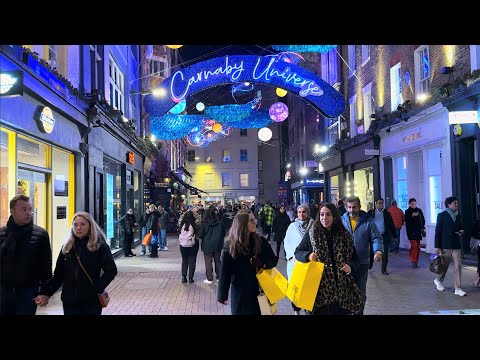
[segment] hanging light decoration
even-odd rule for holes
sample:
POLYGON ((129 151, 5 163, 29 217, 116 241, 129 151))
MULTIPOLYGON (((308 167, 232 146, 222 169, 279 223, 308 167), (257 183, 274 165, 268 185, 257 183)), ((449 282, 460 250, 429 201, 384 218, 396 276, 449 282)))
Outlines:
POLYGON ((201 125, 204 118, 202 115, 176 115, 168 113, 159 117, 151 116, 151 133, 155 135, 158 139, 167 140, 179 139, 187 135, 192 129, 201 125))
POLYGON ((214 133, 220 133, 222 130, 222 125, 220 123, 216 123, 214 124, 212 129, 214 133))
POLYGON ((272 104, 270 108, 269 109, 269 114, 271 119, 276 122, 281 122, 285 120, 288 116, 288 114, 289 114, 287 105, 281 102, 277 102, 273 104, 272 104))
POLYGON ((282 97, 286 96, 287 92, 288 94, 287 90, 285 90, 281 88, 276 88, 276 92, 277 96, 282 97))
POLYGON ((183 46, 184 45, 166 45, 167 47, 173 49, 177 49, 183 46))
POLYGON ((272 45, 272 49, 279 51, 308 52, 312 52, 325 53, 331 50, 332 49, 337 47, 337 45, 272 45))
POLYGON ((196 105, 196 110, 200 112, 204 110, 205 108, 205 107, 204 103, 200 102, 199 101, 196 105))
POLYGON ((263 127, 265 128, 261 128, 258 132, 258 137, 260 140, 265 142, 270 140, 272 137, 272 131, 267 127, 263 127))
POLYGON ((183 100, 179 102, 179 103, 169 110, 169 113, 175 114, 179 114, 183 112, 185 110, 186 106, 186 101, 184 98, 183 100))

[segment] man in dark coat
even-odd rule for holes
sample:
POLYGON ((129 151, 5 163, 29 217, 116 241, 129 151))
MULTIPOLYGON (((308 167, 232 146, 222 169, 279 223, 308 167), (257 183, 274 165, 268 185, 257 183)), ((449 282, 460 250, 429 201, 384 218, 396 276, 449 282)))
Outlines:
POLYGON ((35 315, 37 306, 33 300, 38 294, 40 285, 46 282, 52 276, 52 256, 49 235, 45 229, 33 224, 32 209, 29 197, 22 194, 11 199, 10 204, 10 216, 6 226, 0 228, 0 315, 35 315))
POLYGON ((134 227, 138 226, 135 215, 133 213, 133 209, 129 208, 127 212, 123 217, 119 219, 119 224, 122 229, 124 257, 131 257, 136 256, 132 251, 132 246, 134 238, 134 227))
POLYGON ((435 230, 435 253, 444 255, 445 263, 444 270, 438 275, 434 281, 438 291, 444 291, 445 289, 442 284, 448 269, 450 263, 453 257, 454 269, 454 281, 455 295, 465 296, 466 292, 461 289, 461 272, 462 268, 461 259, 461 237, 464 232, 460 214, 458 214, 458 201, 456 197, 447 197, 445 201, 446 210, 438 214, 437 218, 437 222, 435 230))

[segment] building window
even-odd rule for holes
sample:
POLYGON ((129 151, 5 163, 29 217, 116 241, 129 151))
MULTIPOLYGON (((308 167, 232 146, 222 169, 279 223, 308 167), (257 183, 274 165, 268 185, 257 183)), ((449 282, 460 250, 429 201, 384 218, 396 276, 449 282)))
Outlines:
POLYGON ((248 161, 248 153, 247 149, 241 149, 240 152, 240 161, 244 162, 248 161))
POLYGON ((240 174, 240 187, 248 187, 249 185, 249 174, 247 173, 242 173, 244 174, 240 174))
POLYGON ((213 186, 213 173, 205 173, 204 183, 206 188, 212 188, 213 186))
POLYGON ((390 69, 390 74, 391 96, 391 111, 395 111, 397 109, 398 105, 403 104, 402 88, 401 63, 398 63, 390 69))
POLYGON ((336 117, 338 118, 325 118, 326 126, 325 141, 325 145, 328 147, 333 146, 340 137, 340 117, 336 117))
POLYGON ((332 49, 327 53, 321 53, 321 73, 322 79, 326 81, 327 83, 331 85, 335 84, 338 80, 338 57, 336 49, 332 49))
POLYGON ((58 50, 57 49, 57 45, 48 45, 48 57, 47 61, 51 68, 57 68, 57 54, 58 50))
POLYGON ((480 45, 470 45, 470 51, 471 67, 471 71, 477 70, 480 69, 480 45))
POLYGON ((152 59, 150 62, 149 70, 151 75, 163 77, 167 77, 166 76, 165 72, 167 68, 167 64, 166 60, 160 59, 156 58, 158 59, 152 59))
POLYGON ((355 94, 354 96, 350 98, 349 103, 350 104, 349 108, 350 112, 349 111, 350 117, 350 137, 352 138, 356 136, 357 132, 357 97, 355 94))
POLYGON ((240 129, 240 136, 248 136, 247 133, 247 129, 240 129))
POLYGON ((356 68, 355 49, 355 45, 348 45, 348 59, 349 73, 349 77, 353 76, 355 74, 356 68))
POLYGON ((408 202, 409 196, 408 198, 407 169, 407 160, 406 156, 396 158, 397 165, 397 197, 398 207, 402 209, 403 211, 407 210, 409 206, 408 202))
POLYGON ((259 171, 263 171, 263 160, 258 160, 258 169, 259 171))
POLYGON ((103 92, 102 82, 103 83, 102 79, 103 71, 103 65, 101 53, 102 53, 103 47, 102 45, 90 45, 90 54, 91 76, 91 89, 102 89, 103 92))
POLYGON ((428 158, 429 200, 429 215, 428 219, 430 224, 436 224, 438 214, 443 211, 442 183, 441 178, 442 173, 441 168, 442 168, 441 159, 441 149, 442 148, 439 147, 428 150, 428 158))
POLYGON ((362 89, 363 97, 363 106, 364 128, 364 132, 367 132, 371 124, 371 117, 370 117, 373 113, 372 95, 371 93, 372 83, 370 83, 362 89))
POLYGON ((222 187, 231 187, 232 185, 232 177, 231 173, 222 173, 222 187))
POLYGON ((370 59, 370 45, 362 45, 362 66, 366 64, 370 59))
POLYGON ((125 114, 124 107, 124 76, 117 65, 112 57, 110 55, 109 60, 109 72, 110 94, 110 105, 125 114))
POLYGON ((261 183, 258 184, 259 188, 259 194, 264 194, 264 183, 259 182, 261 183))
POLYGON ((429 50, 428 46, 420 46, 415 52, 415 72, 416 94, 416 98, 430 94, 430 67, 429 50))
POLYGON ((190 162, 195 162, 195 150, 188 150, 187 153, 187 161, 190 162))
POLYGON ((229 149, 225 149, 224 151, 223 149, 223 162, 230 162, 231 160, 230 150, 229 149))

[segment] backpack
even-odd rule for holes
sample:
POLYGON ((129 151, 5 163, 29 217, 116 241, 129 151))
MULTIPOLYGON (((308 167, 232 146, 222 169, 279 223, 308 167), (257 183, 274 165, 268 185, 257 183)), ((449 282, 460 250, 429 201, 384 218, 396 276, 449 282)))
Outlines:
POLYGON ((181 230, 181 232, 179 236, 179 242, 180 246, 185 247, 193 247, 195 244, 195 236, 193 228, 190 224, 188 232, 186 229, 187 224, 184 224, 181 230))

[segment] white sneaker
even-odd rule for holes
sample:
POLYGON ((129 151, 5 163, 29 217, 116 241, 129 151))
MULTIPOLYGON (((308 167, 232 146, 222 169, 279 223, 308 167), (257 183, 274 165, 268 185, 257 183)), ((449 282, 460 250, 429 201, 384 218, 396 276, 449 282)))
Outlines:
POLYGON ((294 311, 294 315, 300 315, 300 310, 298 311, 294 311))
POLYGON ((434 282, 438 291, 444 291, 445 289, 444 287, 439 280, 435 279, 434 282))
POLYGON ((464 296, 466 295, 466 291, 465 293, 462 289, 459 288, 456 288, 455 291, 455 295, 464 296))
POLYGON ((207 279, 206 278, 203 282, 206 284, 210 284, 209 285, 213 283, 214 282, 207 279))
POLYGON ((168 246, 165 246, 163 250, 166 251, 168 251, 168 246))

